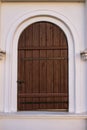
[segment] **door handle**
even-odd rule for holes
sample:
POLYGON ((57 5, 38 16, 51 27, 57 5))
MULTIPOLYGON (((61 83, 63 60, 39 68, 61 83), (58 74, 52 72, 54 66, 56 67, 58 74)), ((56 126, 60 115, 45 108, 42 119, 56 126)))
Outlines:
POLYGON ((24 81, 22 80, 17 80, 17 83, 20 84, 24 83, 24 81))

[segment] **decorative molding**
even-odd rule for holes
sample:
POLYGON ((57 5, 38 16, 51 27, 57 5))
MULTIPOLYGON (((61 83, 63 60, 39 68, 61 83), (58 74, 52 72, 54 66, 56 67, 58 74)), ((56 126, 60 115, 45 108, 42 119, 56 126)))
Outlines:
POLYGON ((86 61, 87 59, 87 49, 84 50, 84 51, 80 53, 82 60, 86 61))
POLYGON ((0 113, 0 119, 22 119, 20 120, 27 119, 32 119, 30 120, 35 119, 47 119, 51 120, 54 119, 52 120, 59 119, 70 119, 68 120, 72 119, 76 120, 87 119, 87 113, 82 113, 78 114, 74 113, 69 113, 65 112, 61 113, 55 112, 43 112, 43 115, 42 112, 37 112, 39 113, 35 112, 29 111, 31 112, 22 112, 8 113, 0 113))
POLYGON ((0 49, 0 60, 2 60, 6 53, 0 49))

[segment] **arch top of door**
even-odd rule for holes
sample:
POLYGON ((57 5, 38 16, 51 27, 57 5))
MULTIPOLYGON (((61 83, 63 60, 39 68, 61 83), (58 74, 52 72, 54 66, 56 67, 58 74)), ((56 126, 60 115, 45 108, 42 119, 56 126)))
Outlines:
MULTIPOLYGON (((40 9, 42 10, 38 9, 40 10, 35 10, 31 12, 29 12, 25 14, 18 18, 17 19, 12 25, 10 29, 9 27, 8 35, 9 34, 7 38, 6 50, 9 50, 11 45, 10 43, 14 43, 11 40, 16 38, 17 39, 19 39, 19 37, 22 32, 25 28, 31 24, 35 23, 36 22, 45 21, 50 22, 58 26, 63 30, 66 35, 66 37, 69 37, 69 34, 74 42, 73 41, 73 46, 75 49, 74 43, 76 42, 80 43, 80 40, 79 40, 77 32, 71 21, 65 16, 62 14, 61 14, 58 12, 51 10, 46 10, 40 9), (9 42, 10 39, 11 42, 9 42)), ((76 48, 78 49, 74 50, 79 52, 80 48, 79 50, 79 46, 80 45, 76 44, 76 48)))
MULTIPOLYGON (((61 13, 57 12, 53 10, 49 10, 39 9, 40 10, 36 10, 29 12, 28 12, 24 14, 20 17, 19 17, 15 20, 10 28, 9 27, 7 39, 6 50, 9 50, 11 45, 11 44, 9 43, 14 43, 11 40, 14 39, 15 39, 15 37, 18 39, 20 35, 25 28, 31 24, 35 22, 44 21, 50 22, 55 24, 61 28, 64 32, 66 35, 66 37, 69 37, 68 34, 71 35, 73 41, 76 42, 80 43, 80 40, 79 40, 77 32, 71 21, 65 16, 61 13), (12 42, 9 42, 9 40, 11 41, 12 42)), ((77 47, 76 51, 77 51, 81 50, 79 49, 79 45, 77 44, 75 45, 77 46, 76 49, 77 47)), ((74 47, 74 44, 73 45, 74 47)))
MULTIPOLYGON (((48 29, 50 34, 51 32, 51 37, 55 36, 54 35, 54 31, 55 32, 57 33, 56 37, 58 34, 61 38, 62 35, 64 40, 65 38, 67 42, 67 38, 65 32, 57 25, 51 22, 47 21, 38 21, 40 22, 35 22, 26 27, 22 32, 19 38, 19 40, 20 42, 21 37, 25 34, 23 33, 26 33, 27 37, 26 36, 26 41, 28 38, 28 42, 29 40, 28 36, 31 34, 32 34, 32 32, 34 29, 35 27, 36 29, 35 28, 36 34, 37 32, 39 36, 41 34, 41 30, 45 30, 44 31, 43 33, 47 33, 45 34, 49 33, 45 31, 48 31, 48 29), (28 32, 30 34, 27 35, 28 32)), ((68 48, 68 44, 64 43, 67 48, 68 48)), ((49 39, 47 37, 49 36, 47 35, 46 38, 47 41, 49 39)), ((19 42, 20 44, 17 45, 20 46, 21 46, 21 43, 19 42)), ((50 42, 55 42, 53 41, 52 41, 50 42)), ((33 46, 32 43, 31 46, 33 46)), ((58 45, 54 46, 57 47, 57 46, 58 45)), ((33 42, 35 42, 34 40, 33 42)), ((40 42, 39 40, 38 42, 40 42)))

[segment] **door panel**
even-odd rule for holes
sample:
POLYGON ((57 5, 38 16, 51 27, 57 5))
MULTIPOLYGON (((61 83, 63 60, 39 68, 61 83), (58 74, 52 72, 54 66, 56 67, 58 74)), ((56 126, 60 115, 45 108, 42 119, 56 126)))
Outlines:
POLYGON ((19 39, 18 50, 18 86, 18 90, 17 94, 18 102, 17 108, 18 106, 18 111, 27 111, 31 110, 32 111, 37 110, 35 111, 42 110, 47 110, 68 111, 68 68, 68 46, 67 39, 63 31, 57 26, 51 23, 47 22, 37 22, 27 27, 22 33, 19 39))

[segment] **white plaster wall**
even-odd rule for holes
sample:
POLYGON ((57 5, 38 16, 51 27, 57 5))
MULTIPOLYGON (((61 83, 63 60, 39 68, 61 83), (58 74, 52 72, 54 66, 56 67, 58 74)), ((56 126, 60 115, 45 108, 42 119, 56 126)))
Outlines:
MULTIPOLYGON (((1 72, 0 77, 0 111, 3 111, 3 85, 4 87, 3 83, 4 77, 3 73, 4 71, 4 66, 3 68, 4 61, 2 60, 0 60, 0 74, 1 72)), ((1 24, 1 9, 2 3, 0 1, 0 49, 1 47, 1 36, 2 38, 1 27, 2 27, 1 24)))
POLYGON ((73 119, 74 120, 69 119, 71 120, 67 119, 68 120, 62 119, 63 120, 59 119, 61 120, 53 119, 11 119, 7 118, 9 119, 4 119, 0 120, 0 130, 87 130, 87 121, 85 120, 75 120, 73 119))
MULTIPOLYGON (((2 21, 1 20, 2 24, 2 31, 3 35, 2 40, 3 41, 2 44, 2 48, 5 48, 5 44, 6 36, 8 35, 9 31, 9 30, 15 21, 24 15, 24 14, 35 11, 36 10, 52 10, 61 14, 65 17, 72 23, 76 30, 80 39, 81 43, 81 49, 85 48, 84 47, 84 3, 74 3, 70 2, 70 3, 65 2, 67 3, 62 3, 58 2, 57 4, 56 2, 54 3, 26 3, 3 3, 2 6, 2 19, 1 17, 2 21)), ((80 44, 79 42, 78 44, 80 44)))
MULTIPOLYGON (((84 48, 87 48, 87 0, 86 0, 85 5, 85 45, 86 47, 84 48)), ((87 86, 87 62, 86 60, 85 69, 86 67, 86 72, 85 76, 86 80, 85 78, 86 83, 85 81, 86 86, 87 86)), ((85 92, 87 96, 87 87, 86 87, 85 92)), ((87 98, 86 100, 86 110, 87 108, 87 98)))

